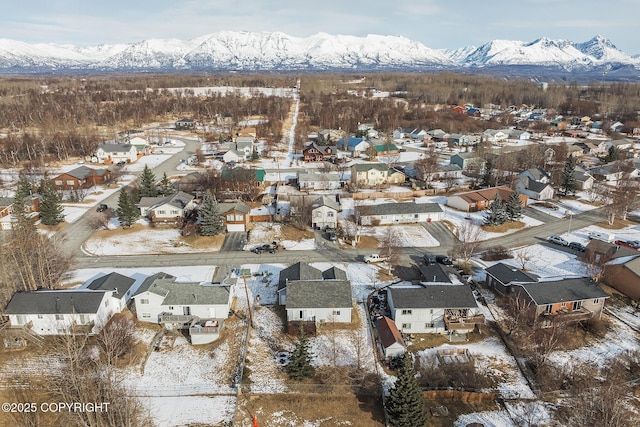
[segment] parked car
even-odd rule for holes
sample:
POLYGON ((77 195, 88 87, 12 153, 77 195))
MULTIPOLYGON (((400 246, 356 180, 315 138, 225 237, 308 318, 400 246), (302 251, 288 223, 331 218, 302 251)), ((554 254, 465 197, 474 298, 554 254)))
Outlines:
POLYGON ((327 239, 331 241, 337 241, 337 235, 335 231, 331 230, 330 230, 326 232, 327 239))
POLYGON ((257 246, 251 249, 251 252, 258 254, 260 254, 264 252, 275 253, 278 248, 278 244, 277 242, 273 242, 270 244, 265 244, 257 246))
POLYGON ((448 256, 444 255, 438 255, 434 258, 436 258, 436 262, 437 262, 444 265, 453 265, 453 263, 451 259, 448 256))
POLYGON ((108 205, 104 204, 100 204, 96 209, 97 212, 103 212, 107 210, 108 209, 108 205))
POLYGON ((437 263, 436 256, 433 254, 428 252, 423 255, 423 259, 426 265, 427 264, 428 265, 437 263))
POLYGON ((615 242, 613 243, 620 246, 624 246, 633 249, 639 250, 640 248, 640 241, 628 240, 619 240, 621 239, 613 241, 615 242))
POLYGON ((387 260, 387 257, 384 257, 378 254, 370 254, 372 255, 367 255, 363 257, 364 262, 369 264, 370 263, 382 262, 387 260))
POLYGON ((556 244, 563 246, 569 246, 569 242, 565 239, 560 236, 556 235, 552 235, 548 238, 548 242, 556 244))
POLYGON ((582 244, 578 242, 570 242, 568 247, 573 250, 584 252, 586 249, 586 247, 582 244))

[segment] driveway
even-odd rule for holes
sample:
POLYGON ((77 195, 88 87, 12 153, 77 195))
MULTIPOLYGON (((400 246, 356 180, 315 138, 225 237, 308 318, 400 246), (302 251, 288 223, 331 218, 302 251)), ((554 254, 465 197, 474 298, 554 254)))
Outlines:
POLYGON ((247 242, 247 232, 229 232, 225 237, 223 244, 220 250, 220 252, 242 251, 247 242))

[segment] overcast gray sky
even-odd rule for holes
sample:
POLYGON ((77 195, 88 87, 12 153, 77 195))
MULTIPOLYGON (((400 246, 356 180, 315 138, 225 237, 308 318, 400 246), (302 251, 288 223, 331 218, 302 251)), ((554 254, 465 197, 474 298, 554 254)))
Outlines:
POLYGON ((361 36, 368 34, 399 35, 418 41, 431 48, 455 48, 482 44, 495 39, 531 41, 544 36, 555 39, 566 39, 576 42, 584 42, 596 35, 607 37, 620 49, 631 55, 640 54, 640 31, 637 26, 640 15, 640 0, 583 0, 579 2, 543 0, 456 0, 323 0, 319 1, 289 0, 112 0, 21 0, 7 5, 0 19, 0 37, 28 42, 70 43, 83 46, 100 44, 131 43, 153 38, 191 39, 223 30, 244 31, 279 31, 293 36, 304 37, 320 32, 361 36))

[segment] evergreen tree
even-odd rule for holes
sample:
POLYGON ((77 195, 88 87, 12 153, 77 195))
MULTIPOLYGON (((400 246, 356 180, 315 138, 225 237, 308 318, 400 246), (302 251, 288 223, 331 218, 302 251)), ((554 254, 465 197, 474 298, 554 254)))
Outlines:
POLYGON ((518 193, 514 191, 509 197, 505 205, 505 208, 508 221, 516 221, 520 219, 523 215, 524 207, 518 193))
POLYGON ((47 225, 56 225, 64 221, 64 210, 61 204, 61 197, 55 190, 52 182, 46 173, 40 182, 40 216, 42 224, 47 225))
POLYGON ((157 197, 156 178, 151 169, 146 164, 140 176, 140 197, 157 197))
POLYGON ((424 408, 425 404, 422 392, 418 385, 412 363, 412 357, 407 353, 404 354, 397 378, 393 386, 390 390, 386 403, 386 408, 388 415, 390 425, 396 427, 424 427, 427 420, 424 408))
POLYGON ((309 341, 301 326, 299 336, 294 349, 291 355, 290 362, 287 366, 287 371, 290 378, 296 380, 301 380, 312 377, 314 373, 314 369, 311 363, 312 358, 309 349, 309 341))
POLYGON ((507 221, 507 215, 505 205, 503 201, 497 192, 495 196, 491 203, 485 211, 487 214, 484 220, 485 224, 491 226, 495 226, 503 224, 507 221))
POLYGON ((14 228, 34 227, 33 222, 29 221, 27 215, 27 211, 26 198, 31 195, 33 190, 31 184, 23 174, 18 181, 13 200, 13 208, 12 215, 15 221, 14 228))
POLYGON ((224 224, 218 210, 217 203, 209 191, 207 191, 204 196, 201 206, 198 213, 198 217, 200 224, 200 234, 204 236, 212 236, 220 234, 224 228, 224 224))
POLYGON ((161 196, 168 196, 174 194, 176 191, 172 184, 168 178, 165 172, 161 181, 160 182, 160 189, 159 191, 161 196))
POLYGON ((482 176, 482 180, 480 185, 484 187, 490 187, 495 186, 495 179, 493 175, 493 169, 494 171, 493 163, 493 159, 489 158, 486 162, 484 172, 482 176))
POLYGON ((131 226, 139 217, 139 212, 134 200, 129 193, 126 188, 120 190, 118 201, 118 206, 116 210, 116 214, 123 228, 127 228, 131 226))
POLYGON ((574 159, 572 155, 569 155, 566 161, 562 172, 562 176, 561 189, 564 195, 571 194, 575 194, 577 186, 575 177, 573 176, 575 169, 576 164, 574 159))

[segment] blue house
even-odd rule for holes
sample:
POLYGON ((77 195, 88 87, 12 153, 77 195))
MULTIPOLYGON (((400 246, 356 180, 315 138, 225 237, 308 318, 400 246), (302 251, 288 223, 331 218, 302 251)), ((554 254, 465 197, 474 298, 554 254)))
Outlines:
POLYGON ((343 137, 338 140, 337 145, 338 149, 351 152, 355 155, 366 151, 370 146, 370 142, 362 138, 352 137, 343 137))

